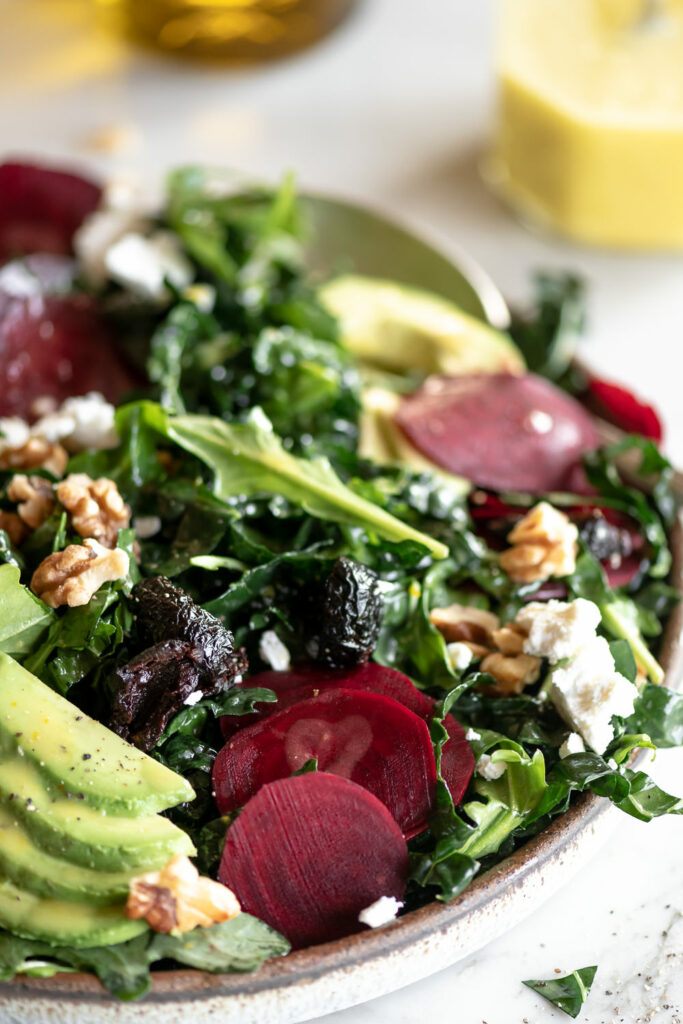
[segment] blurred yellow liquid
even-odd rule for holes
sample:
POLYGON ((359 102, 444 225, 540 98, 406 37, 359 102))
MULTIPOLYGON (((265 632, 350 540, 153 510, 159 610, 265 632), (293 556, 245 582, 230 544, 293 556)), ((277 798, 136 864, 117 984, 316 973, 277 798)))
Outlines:
POLYGON ((683 0, 501 0, 498 55, 499 109, 492 173, 494 184, 517 209, 531 219, 582 241, 606 245, 644 248, 683 247, 683 0))
POLYGON ((162 49, 202 57, 227 58, 240 61, 256 61, 283 55, 314 43, 337 25, 354 5, 354 0, 103 0, 117 7, 125 29, 139 40, 162 49))

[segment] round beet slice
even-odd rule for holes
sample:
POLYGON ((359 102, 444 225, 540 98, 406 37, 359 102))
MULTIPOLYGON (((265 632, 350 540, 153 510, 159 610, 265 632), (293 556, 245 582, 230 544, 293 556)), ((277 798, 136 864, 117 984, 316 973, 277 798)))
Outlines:
POLYGON ((133 385, 133 379, 116 351, 115 338, 90 297, 78 294, 60 295, 38 294, 23 297, 0 290, 0 416, 20 416, 28 419, 31 403, 38 397, 51 396, 59 403, 71 395, 81 395, 91 391, 101 392, 108 400, 115 402, 133 385))
POLYGON ((296 949, 346 936, 360 930, 358 913, 382 896, 403 897, 409 868, 408 848, 395 821, 377 798, 352 782, 331 774, 312 773, 267 784, 251 799, 228 830, 219 871, 219 880, 235 893, 245 911, 257 917, 286 936, 296 949))
POLYGON ((301 702, 237 733, 220 751, 214 764, 213 785, 219 810, 226 814, 242 807, 265 784, 291 775, 312 759, 317 759, 319 770, 350 779, 376 796, 389 810, 408 839, 424 829, 433 804, 436 781, 435 761, 429 731, 424 721, 390 698, 369 692, 335 689, 301 702))
POLYGON ((77 175, 65 171, 16 162, 0 164, 0 263, 19 255, 38 252, 53 253, 71 253, 73 235, 88 214, 95 209, 100 200, 101 190, 99 186, 77 175))
POLYGON ((345 669, 335 670, 325 669, 315 665, 302 665, 286 671, 266 671, 250 677, 238 686, 242 688, 262 687, 272 689, 278 697, 277 703, 264 704, 253 713, 241 716, 223 716, 220 721, 223 734, 227 739, 241 729, 308 698, 313 697, 332 688, 354 689, 378 693, 393 699, 428 722, 432 717, 434 701, 417 689, 408 677, 393 669, 370 662, 351 670, 345 669))
POLYGON ((430 377, 414 395, 404 398, 396 415, 396 422, 413 446, 437 465, 455 474, 463 476, 480 486, 497 490, 520 490, 539 493, 562 488, 565 479, 581 454, 599 446, 599 438, 589 414, 579 403, 547 381, 532 374, 517 376, 498 374, 451 377, 443 376, 430 377))
POLYGON ((453 716, 448 714, 443 722, 449 737, 442 749, 441 772, 443 778, 447 784, 455 805, 460 804, 473 773, 475 765, 475 760, 468 740, 465 731, 453 716))

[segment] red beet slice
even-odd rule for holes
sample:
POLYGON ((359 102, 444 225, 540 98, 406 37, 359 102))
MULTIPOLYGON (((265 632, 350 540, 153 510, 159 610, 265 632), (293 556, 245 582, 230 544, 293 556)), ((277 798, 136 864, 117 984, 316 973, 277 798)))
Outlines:
POLYGON ((335 689, 299 703, 237 733, 219 752, 213 768, 213 784, 220 813, 229 813, 243 806, 265 784, 291 775, 311 759, 317 759, 319 770, 348 778, 372 793, 386 805, 408 839, 424 829, 433 804, 436 781, 435 763, 429 731, 424 721, 390 698, 369 692, 335 689))
POLYGON ((73 235, 85 218, 99 203, 102 192, 99 186, 79 176, 65 171, 21 163, 12 162, 0 165, 0 263, 17 255, 39 252, 54 253, 71 253, 73 235))
POLYGON ((562 488, 566 476, 581 454, 599 446, 599 438, 589 414, 579 403, 547 381, 532 374, 518 376, 500 375, 432 376, 412 395, 403 399, 395 420, 415 448, 440 467, 493 490, 518 490, 539 493, 562 488))
POLYGON ((261 687, 272 689, 278 696, 277 703, 264 704, 253 713, 241 716, 223 716, 220 721, 223 734, 227 739, 241 729, 295 704, 333 688, 342 688, 374 692, 390 697, 428 722, 432 716, 434 701, 417 689, 407 676, 393 669, 370 662, 353 669, 330 670, 313 665, 302 665, 286 671, 266 671, 250 677, 238 686, 243 689, 261 687))
POLYGON ((636 433, 652 439, 659 443, 663 440, 663 427, 658 414, 652 406, 644 402, 626 388, 606 380, 591 375, 588 380, 588 398, 598 415, 627 433, 636 433))
POLYGON ((448 786, 453 801, 456 806, 461 803, 475 767, 475 760, 464 729, 450 714, 445 717, 444 724, 450 739, 442 747, 441 773, 448 786))
POLYGON ((27 297, 19 297, 0 290, 0 416, 21 416, 28 419, 31 402, 40 396, 51 396, 60 403, 69 396, 98 391, 115 403, 133 384, 133 379, 116 352, 113 334, 99 313, 92 299, 84 295, 73 294, 61 296, 38 294, 27 297))
POLYGON ((358 913, 384 895, 403 898, 409 867, 408 851, 398 826, 382 803, 355 783, 331 774, 315 773, 268 783, 251 799, 228 830, 219 871, 219 879, 235 893, 244 909, 285 935, 296 949, 346 936, 360 930, 358 913))

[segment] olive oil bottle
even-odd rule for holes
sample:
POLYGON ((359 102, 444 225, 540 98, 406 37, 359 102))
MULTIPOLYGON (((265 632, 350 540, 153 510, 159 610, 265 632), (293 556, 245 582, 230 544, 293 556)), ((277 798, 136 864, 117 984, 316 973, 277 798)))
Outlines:
POLYGON ((113 5, 125 31, 139 41, 163 50, 194 56, 249 62, 281 56, 312 44, 334 28, 346 15, 354 5, 355 0, 104 0, 104 4, 113 5))

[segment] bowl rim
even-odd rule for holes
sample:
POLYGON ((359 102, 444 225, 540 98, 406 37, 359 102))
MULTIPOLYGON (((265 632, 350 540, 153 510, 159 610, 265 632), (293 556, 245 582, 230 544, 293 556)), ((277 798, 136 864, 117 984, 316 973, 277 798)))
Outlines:
MULTIPOLYGON (((214 974, 194 969, 176 969, 152 972, 152 984, 146 999, 158 1003, 192 1001, 204 997, 253 995, 317 980, 332 972, 347 969, 398 953, 421 940, 445 931, 511 891, 522 887, 529 876, 540 871, 566 845, 590 828, 612 808, 608 801, 592 794, 580 794, 565 813, 514 853, 481 875, 458 897, 450 903, 433 902, 407 914, 385 928, 360 932, 346 938, 296 951, 285 956, 268 960, 256 971, 249 973, 214 974)), ((0 986, 0 998, 21 993, 23 999, 41 1001, 51 997, 62 1000, 77 1000, 83 1005, 117 1002, 92 974, 62 973, 47 979, 19 976, 0 986)), ((683 601, 672 612, 663 635, 660 658, 666 674, 665 683, 677 689, 683 674, 683 601)), ((683 512, 679 512, 670 536, 673 561, 670 579, 679 592, 683 586, 683 512)))

